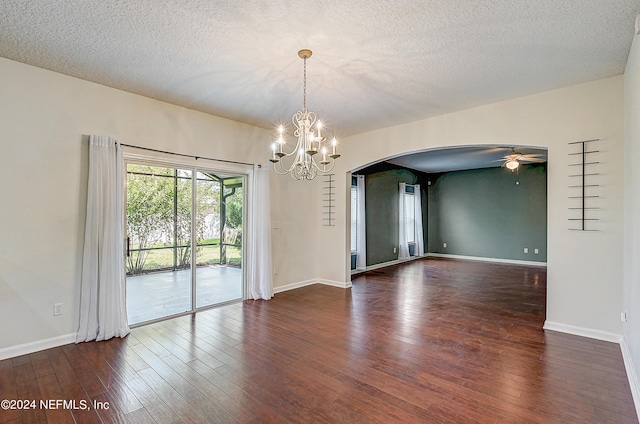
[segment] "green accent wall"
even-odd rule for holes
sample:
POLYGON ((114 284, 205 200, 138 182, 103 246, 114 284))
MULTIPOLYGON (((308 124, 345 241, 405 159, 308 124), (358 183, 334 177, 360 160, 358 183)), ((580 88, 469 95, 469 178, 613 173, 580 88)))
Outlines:
POLYGON ((379 167, 371 169, 375 171, 365 176, 366 231, 367 266, 393 261, 398 259, 398 221, 399 183, 403 182, 409 184, 421 184, 421 188, 423 212, 423 224, 425 247, 427 242, 427 222, 426 218, 427 204, 427 175, 416 171, 401 168, 389 169, 378 171, 379 167))
POLYGON ((428 217, 429 238, 427 251, 431 253, 442 253, 469 256, 546 262, 547 254, 547 189, 546 165, 522 165, 516 173, 503 168, 490 168, 452 172, 431 176, 432 183, 429 188, 428 217), (528 253, 524 253, 524 247, 528 248, 528 253))

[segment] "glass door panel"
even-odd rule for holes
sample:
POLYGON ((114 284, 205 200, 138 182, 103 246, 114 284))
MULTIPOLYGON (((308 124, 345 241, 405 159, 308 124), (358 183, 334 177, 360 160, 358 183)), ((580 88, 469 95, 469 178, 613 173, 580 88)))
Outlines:
POLYGON ((127 193, 126 216, 127 246, 126 271, 126 293, 128 320, 131 325, 181 313, 192 310, 192 279, 191 260, 193 171, 177 168, 141 165, 128 163, 127 168, 127 193))
POLYGON ((243 298, 242 245, 242 233, 244 204, 243 177, 221 175, 203 171, 197 173, 196 230, 197 245, 196 254, 196 307, 199 308, 243 298))

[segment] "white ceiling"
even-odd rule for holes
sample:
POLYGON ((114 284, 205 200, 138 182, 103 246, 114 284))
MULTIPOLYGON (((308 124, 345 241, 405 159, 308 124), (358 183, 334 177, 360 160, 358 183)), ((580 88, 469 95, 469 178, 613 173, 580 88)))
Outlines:
POLYGON ((311 1, 289 0, 1 0, 0 5, 0 56, 202 111, 267 128, 279 121, 287 121, 302 105, 302 60, 297 57, 297 50, 307 47, 315 52, 308 62, 308 107, 319 114, 339 137, 623 73, 633 35, 634 18, 640 11, 638 0, 439 0, 423 1, 319 0, 311 1))

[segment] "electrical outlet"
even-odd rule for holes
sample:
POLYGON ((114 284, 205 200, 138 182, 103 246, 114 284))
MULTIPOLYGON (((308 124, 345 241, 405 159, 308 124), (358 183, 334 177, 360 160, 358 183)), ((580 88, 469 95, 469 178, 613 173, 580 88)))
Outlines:
POLYGON ((627 319, 626 312, 621 312, 621 322, 627 322, 627 319))
POLYGON ((443 243, 443 248, 446 248, 447 247, 447 243, 445 243, 447 242, 443 243))
POLYGON ((529 251, 527 247, 524 248, 524 252, 525 254, 529 253, 529 251))
POLYGON ((534 249, 534 254, 539 254, 539 249, 535 248, 537 249, 534 249))
POLYGON ((395 247, 394 246, 393 251, 394 254, 397 253, 397 248, 395 247))
POLYGON ((273 269, 273 273, 274 275, 278 275, 279 270, 277 269, 279 268, 275 267, 273 269))
POLYGON ((55 304, 54 305, 54 310, 53 314, 54 316, 58 316, 63 314, 63 304, 61 303, 57 303, 55 304))

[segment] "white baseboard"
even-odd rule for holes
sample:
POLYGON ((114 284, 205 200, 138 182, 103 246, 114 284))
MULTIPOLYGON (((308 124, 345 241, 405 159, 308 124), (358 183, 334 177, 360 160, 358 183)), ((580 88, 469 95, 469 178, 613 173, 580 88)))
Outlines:
POLYGON ((422 256, 413 256, 407 259, 399 259, 369 266, 364 269, 356 269, 351 271, 351 275, 386 267, 391 266, 410 261, 426 257, 437 257, 454 259, 478 261, 510 264, 519 265, 537 266, 546 267, 548 262, 529 261, 508 259, 481 257, 437 253, 427 253, 422 256))
POLYGON ((322 279, 318 279, 316 282, 319 284, 321 284, 336 287, 345 289, 348 288, 352 287, 352 285, 351 281, 346 282, 342 282, 331 280, 322 279))
POLYGON ((72 333, 64 335, 46 339, 8 347, 0 349, 0 360, 11 358, 28 354, 43 350, 68 344, 75 343, 76 333, 72 333))
POLYGON ((347 282, 340 282, 331 280, 321 279, 312 279, 303 281, 291 283, 283 286, 279 286, 274 288, 274 294, 283 292, 315 284, 320 284, 327 285, 335 287, 344 288, 349 288, 352 286, 351 281, 347 282))
POLYGON ((398 259, 369 266, 364 269, 356 269, 351 271, 351 275, 354 275, 360 273, 377 269, 391 266, 406 262, 412 261, 418 259, 426 257, 426 253, 424 256, 412 256, 406 259, 398 259))
POLYGON ((633 360, 629 349, 624 337, 623 337, 620 345, 626 371, 634 402, 636 411, 638 418, 640 418, 640 381, 638 375, 634 366, 633 360))
POLYGON ((622 336, 618 334, 592 329, 554 322, 546 320, 542 329, 556 331, 579 336, 615 343, 621 343, 622 339, 622 336))
POLYGON ((308 280, 297 282, 291 283, 286 285, 275 287, 274 288, 274 294, 275 294, 295 289, 303 287, 314 284, 316 284, 317 281, 314 279, 310 280, 308 280))
POLYGON ((541 266, 547 266, 547 262, 545 262, 518 260, 497 258, 481 257, 458 255, 447 254, 437 253, 427 253, 426 256, 429 257, 439 257, 446 258, 467 260, 489 262, 502 263, 518 265, 541 266))

